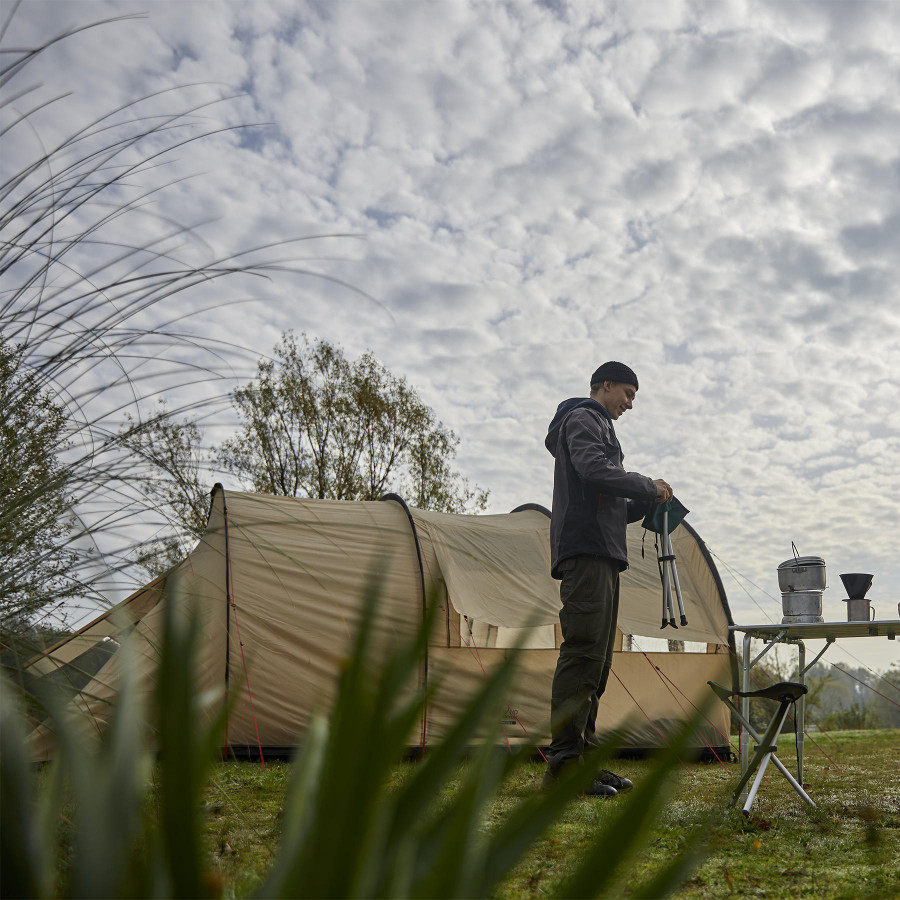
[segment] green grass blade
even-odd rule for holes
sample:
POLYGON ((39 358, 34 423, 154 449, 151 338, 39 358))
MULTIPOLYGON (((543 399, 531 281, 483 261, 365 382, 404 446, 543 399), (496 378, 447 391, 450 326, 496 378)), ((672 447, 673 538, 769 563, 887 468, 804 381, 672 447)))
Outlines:
POLYGON ((477 743, 479 729, 487 717, 503 706, 503 700, 507 695, 516 662, 516 654, 510 654, 490 677, 484 682, 439 744, 430 750, 418 767, 405 792, 398 802, 396 814, 399 821, 414 820, 423 813, 470 746, 477 743))
POLYGON ((622 809, 603 829, 589 850, 583 854, 575 870, 558 889, 557 897, 592 897, 615 891, 619 883, 627 877, 632 860, 645 842, 663 806, 674 787, 674 771, 690 738, 704 717, 705 706, 671 738, 668 748, 646 778, 628 795, 616 798, 615 803, 622 803, 622 809))
POLYGON ((109 724, 104 734, 80 751, 72 750, 78 756, 73 762, 73 785, 75 801, 76 841, 75 863, 72 873, 71 891, 75 896, 88 895, 110 896, 120 892, 126 877, 126 868, 141 826, 141 802, 143 793, 142 762, 143 758, 142 735, 143 712, 137 691, 137 667, 132 640, 125 640, 117 652, 117 663, 120 669, 119 689, 109 724))
POLYGON ((491 890, 518 862, 550 825, 557 821, 571 801, 582 795, 586 787, 593 781, 600 762, 607 754, 590 754, 584 765, 572 767, 563 774, 550 790, 540 791, 517 804, 490 838, 484 877, 487 890, 491 890))
POLYGON ((434 897, 463 898, 484 896, 481 886, 483 881, 485 837, 483 833, 486 804, 495 796, 506 769, 506 758, 502 751, 490 744, 485 744, 470 765, 460 789, 456 792, 447 808, 440 812, 433 826, 424 833, 411 893, 415 897, 434 897))
POLYGON ((656 872, 651 878, 632 890, 630 896, 636 900, 656 900, 670 895, 678 889, 705 857, 707 841, 715 826, 721 819, 721 810, 717 810, 702 826, 695 827, 686 841, 671 861, 656 872))
POLYGON ((320 715, 315 714, 306 733, 300 754, 293 764, 293 770, 285 799, 282 823, 282 841, 275 861, 258 893, 258 897, 275 897, 286 896, 290 893, 281 888, 284 884, 297 876, 292 870, 301 849, 315 823, 314 814, 321 773, 326 757, 326 748, 328 737, 328 722, 320 715))
POLYGON ((264 883, 265 894, 280 896, 351 896, 359 885, 367 880, 375 847, 376 824, 384 820, 382 789, 389 776, 390 766, 398 759, 414 717, 417 699, 396 715, 392 710, 397 694, 417 670, 417 653, 405 648, 390 655, 377 677, 371 671, 371 636, 378 595, 378 584, 374 582, 364 601, 361 620, 353 648, 340 676, 337 695, 328 731, 316 739, 324 742, 324 749, 312 748, 301 757, 301 763, 311 766, 314 755, 321 755, 316 786, 293 791, 285 818, 292 822, 310 822, 302 835, 286 837, 295 855, 289 864, 280 865, 276 876, 264 883))
POLYGON ((172 579, 171 585, 167 583, 162 648, 156 697, 160 760, 160 841, 173 897, 204 897, 209 889, 204 874, 200 813, 202 795, 212 757, 212 748, 218 744, 221 715, 210 725, 197 724, 201 713, 194 688, 197 637, 199 630, 192 597, 186 595, 172 579))
POLYGON ((42 843, 46 838, 35 815, 33 800, 36 793, 31 761, 26 751, 27 741, 21 711, 10 686, 4 682, 0 687, 0 894, 4 897, 36 897, 44 895, 46 852, 42 852, 42 843))

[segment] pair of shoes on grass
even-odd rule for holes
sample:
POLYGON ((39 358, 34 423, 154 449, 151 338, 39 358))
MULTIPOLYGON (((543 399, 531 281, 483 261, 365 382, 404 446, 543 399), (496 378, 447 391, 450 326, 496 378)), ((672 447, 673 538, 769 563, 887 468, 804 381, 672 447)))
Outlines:
POLYGON ((627 791, 633 788, 633 782, 626 778, 610 771, 604 769, 600 769, 596 780, 607 786, 613 787, 618 792, 622 792, 627 791))
MULTIPOLYGON (((585 796, 614 797, 620 792, 630 790, 634 784, 628 779, 607 770, 600 769, 596 778, 584 789, 585 796)), ((558 779, 560 774, 559 770, 555 771, 548 767, 542 780, 541 789, 546 790, 552 787, 558 779)))

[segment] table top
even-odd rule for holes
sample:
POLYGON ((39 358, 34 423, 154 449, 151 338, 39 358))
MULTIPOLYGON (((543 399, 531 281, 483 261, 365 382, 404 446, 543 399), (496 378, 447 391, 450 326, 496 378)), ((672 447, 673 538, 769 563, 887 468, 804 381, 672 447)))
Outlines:
POLYGON ((900 632, 900 619, 888 620, 863 621, 855 622, 826 622, 820 623, 737 625, 729 626, 729 631, 746 633, 758 638, 769 640, 836 639, 840 638, 881 636, 895 639, 900 632))

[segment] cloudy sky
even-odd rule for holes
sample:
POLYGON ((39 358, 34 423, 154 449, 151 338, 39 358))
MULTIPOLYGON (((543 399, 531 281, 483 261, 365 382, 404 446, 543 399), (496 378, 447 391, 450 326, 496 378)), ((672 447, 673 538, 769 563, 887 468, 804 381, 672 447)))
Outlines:
MULTIPOLYGON (((50 95, 71 94, 35 125, 44 141, 138 97, 185 84, 199 97, 241 94, 202 112, 207 127, 260 123, 185 147, 169 165, 180 181, 153 200, 158 214, 199 228, 190 252, 212 257, 285 238, 348 234, 298 245, 305 267, 348 282, 368 297, 331 282, 284 273, 216 294, 218 309, 195 314, 191 328, 266 353, 286 327, 340 343, 352 357, 369 348, 393 373, 405 375, 461 440, 457 467, 490 494, 490 512, 504 512, 523 502, 551 503, 552 462, 542 445, 547 424, 561 399, 586 394, 589 374, 604 359, 622 359, 637 372, 641 385, 634 409, 616 423, 629 469, 669 480, 716 558, 738 623, 781 620, 776 568, 796 548, 827 561, 826 619, 845 617, 840 571, 874 572, 871 597, 879 618, 896 618, 900 587, 897 541, 900 507, 900 5, 887 2, 391 2, 49 2, 24 0, 2 40, 6 47, 25 47, 71 26, 125 14, 146 14, 71 37, 36 60, 28 77, 50 95)), ((884 668, 900 656, 896 642, 846 641, 830 657, 884 668)), ((37 135, 21 131, 16 152, 32 153, 37 135)))

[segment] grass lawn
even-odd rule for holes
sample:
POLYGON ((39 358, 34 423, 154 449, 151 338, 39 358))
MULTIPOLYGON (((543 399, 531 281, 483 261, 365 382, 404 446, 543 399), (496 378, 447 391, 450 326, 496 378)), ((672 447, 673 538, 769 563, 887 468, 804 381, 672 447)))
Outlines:
MULTIPOLYGON (((675 773, 674 794, 663 817, 653 826, 647 847, 636 864, 642 870, 656 869, 683 846, 687 835, 699 827, 706 831, 705 857, 674 896, 688 898, 749 897, 900 898, 900 729, 813 734, 822 751, 807 739, 805 783, 819 809, 810 811, 771 765, 748 820, 733 810, 711 825, 709 815, 722 807, 738 771, 738 764, 689 764, 675 773)), ((214 860, 224 882, 226 896, 244 897, 254 889, 277 851, 280 834, 280 808, 290 772, 290 763, 227 762, 216 766, 208 794, 207 832, 214 860)), ((529 897, 552 893, 594 831, 626 798, 607 800, 584 798, 576 800, 507 878, 497 895, 504 898, 529 897)), ((485 828, 500 821, 518 801, 538 789, 543 767, 535 762, 520 769, 490 809, 485 828)), ((614 767, 637 783, 653 761, 621 760, 614 767)), ((789 768, 794 759, 793 735, 782 735, 778 755, 789 768)), ((398 783, 407 776, 410 767, 398 764, 393 777, 398 783)))

